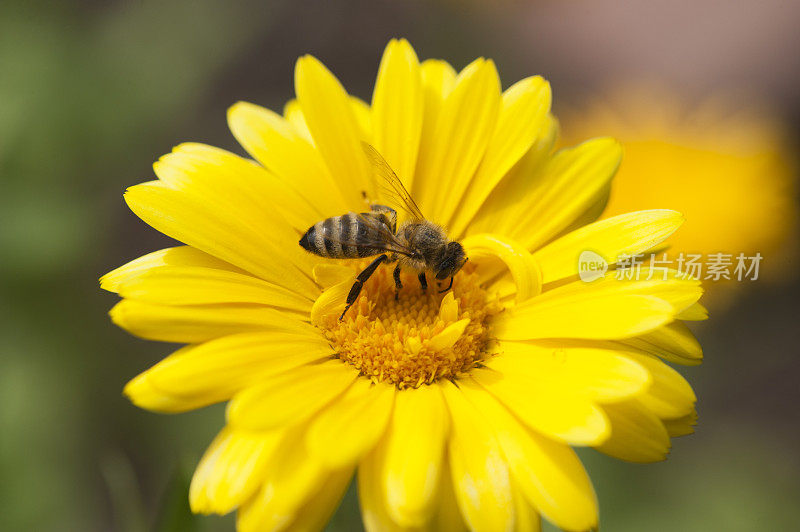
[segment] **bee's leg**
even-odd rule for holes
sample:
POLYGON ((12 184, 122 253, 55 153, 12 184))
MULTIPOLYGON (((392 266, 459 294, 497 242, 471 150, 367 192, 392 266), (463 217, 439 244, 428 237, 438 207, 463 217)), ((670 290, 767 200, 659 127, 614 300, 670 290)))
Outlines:
POLYGON ((357 299, 364 284, 371 276, 375 271, 379 265, 387 260, 388 256, 384 254, 379 256, 368 265, 363 271, 359 273, 346 299, 346 306, 338 321, 341 321, 347 311, 357 299))
POLYGON ((450 282, 447 288, 444 289, 439 291, 439 293, 442 293, 446 292, 452 288, 453 282, 453 276, 451 276, 450 281, 450 282))
POLYGON ((419 274, 418 278, 423 292, 426 292, 428 286, 427 284, 427 280, 424 272, 423 272, 419 274))
POLYGON ((402 287, 402 283, 400 277, 400 267, 398 264, 393 271, 393 275, 395 286, 395 300, 399 300, 399 292, 402 287))

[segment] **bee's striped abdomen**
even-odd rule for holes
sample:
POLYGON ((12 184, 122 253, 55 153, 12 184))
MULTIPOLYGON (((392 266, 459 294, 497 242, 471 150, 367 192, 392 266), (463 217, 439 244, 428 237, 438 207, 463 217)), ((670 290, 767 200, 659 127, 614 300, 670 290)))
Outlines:
POLYGON ((317 223, 308 230, 299 241, 300 245, 309 252, 325 257, 341 259, 348 258, 366 257, 381 252, 379 250, 369 246, 371 229, 357 214, 351 212, 341 216, 332 217, 317 223))

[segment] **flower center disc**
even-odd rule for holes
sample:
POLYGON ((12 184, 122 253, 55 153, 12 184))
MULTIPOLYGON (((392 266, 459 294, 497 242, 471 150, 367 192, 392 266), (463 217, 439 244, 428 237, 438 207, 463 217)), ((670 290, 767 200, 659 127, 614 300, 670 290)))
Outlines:
MULTIPOLYGON (((327 316, 321 328, 335 349, 340 359, 352 365, 362 374, 375 380, 393 384, 399 388, 418 387, 442 378, 450 378, 468 370, 488 356, 487 351, 492 339, 490 335, 490 319, 503 309, 497 297, 489 295, 479 284, 473 266, 468 264, 455 277, 452 289, 441 295, 435 279, 429 279, 428 291, 424 294, 415 275, 402 274, 403 287, 396 301, 391 268, 380 268, 365 285, 358 299, 347 312, 343 320, 339 321, 337 316, 327 316)), ((448 285, 442 282, 442 289, 448 285)))

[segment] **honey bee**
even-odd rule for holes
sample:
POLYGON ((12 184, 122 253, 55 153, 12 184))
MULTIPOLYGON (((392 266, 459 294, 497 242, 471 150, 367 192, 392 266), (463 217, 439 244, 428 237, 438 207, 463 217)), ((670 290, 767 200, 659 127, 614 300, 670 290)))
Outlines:
POLYGON ((370 204, 370 212, 364 213, 351 212, 323 220, 311 226, 299 241, 300 246, 310 252, 323 257, 338 259, 349 259, 379 255, 357 277, 346 298, 346 306, 339 319, 343 319, 347 311, 357 299, 364 284, 382 263, 397 263, 393 272, 396 300, 402 287, 400 276, 402 268, 416 272, 423 292, 428 288, 426 272, 431 272, 438 281, 450 278, 449 286, 440 292, 445 292, 452 287, 454 276, 468 260, 461 243, 449 239, 444 228, 426 219, 396 174, 376 149, 367 143, 362 143, 364 150, 378 177, 383 189, 389 197, 397 201, 397 206, 408 212, 409 218, 397 228, 397 212, 387 205, 370 204))

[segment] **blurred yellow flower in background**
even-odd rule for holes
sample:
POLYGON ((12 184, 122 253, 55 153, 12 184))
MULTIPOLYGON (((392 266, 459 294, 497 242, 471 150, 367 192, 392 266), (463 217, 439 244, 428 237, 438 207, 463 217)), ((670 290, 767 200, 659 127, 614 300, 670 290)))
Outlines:
MULTIPOLYGON (((777 117, 753 104, 743 104, 741 99, 720 95, 695 103, 656 83, 622 83, 588 106, 577 105, 561 116, 564 143, 601 134, 614 136, 622 143, 624 150, 623 162, 611 188, 610 200, 603 214, 604 219, 637 208, 671 208, 680 211, 687 218, 683 230, 670 240, 669 254, 675 259, 680 253, 709 255, 718 253, 751 256, 762 254, 760 279, 778 282, 794 272, 793 260, 797 252, 797 164, 791 153, 785 128, 777 117)), ((707 284, 708 294, 713 300, 743 283, 723 280, 707 284)))
POLYGON ((110 311, 114 323, 143 338, 189 344, 132 380, 124 390, 136 405, 159 412, 182 412, 229 400, 225 425, 198 465, 190 490, 191 509, 203 513, 237 512, 240 531, 322 529, 356 471, 363 518, 367 530, 538 530, 542 516, 564 530, 579 531, 597 527, 597 501, 589 478, 572 447, 588 446, 625 461, 650 462, 665 459, 673 436, 689 434, 696 420, 694 392, 680 374, 662 361, 698 365, 703 355, 699 345, 682 320, 703 319, 699 282, 670 273, 664 279, 626 280, 608 276, 589 283, 579 279, 578 257, 588 249, 611 264, 622 254, 644 252, 665 241, 684 221, 678 212, 663 209, 631 212, 594 223, 621 158, 619 144, 604 137, 553 153, 556 131, 549 84, 540 77, 527 78, 502 91, 494 62, 479 58, 458 73, 443 60, 419 61, 408 41, 392 40, 383 54, 371 106, 348 95, 330 71, 310 55, 298 59, 295 72, 297 98, 280 114, 243 102, 230 108, 228 125, 255 162, 207 145, 181 144, 154 165, 158 180, 131 187, 124 196, 132 211, 153 227, 187 245, 148 254, 102 277, 101 286, 125 298, 110 311), (426 214, 462 242, 470 259, 447 294, 423 293, 408 277, 397 301, 389 270, 379 269, 343 320, 338 319, 359 264, 332 261, 305 253, 297 241, 309 226, 325 218, 364 209, 362 193, 386 202, 361 147, 362 139, 372 143, 389 162, 426 214))

